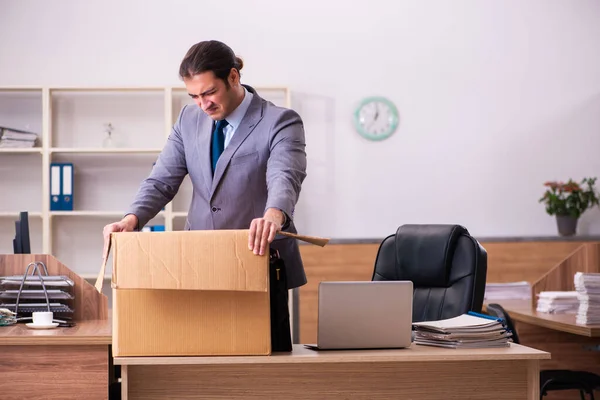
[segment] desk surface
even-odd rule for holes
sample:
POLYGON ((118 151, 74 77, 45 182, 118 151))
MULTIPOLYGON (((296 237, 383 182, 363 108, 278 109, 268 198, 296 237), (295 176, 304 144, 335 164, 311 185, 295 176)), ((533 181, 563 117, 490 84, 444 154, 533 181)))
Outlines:
POLYGON ((161 365, 220 364, 251 364, 342 363, 398 362, 470 361, 513 360, 531 360, 550 359, 549 353, 527 347, 514 344, 506 348, 484 349, 450 349, 412 344, 410 348, 402 349, 378 350, 344 350, 316 351, 307 349, 302 345, 294 345, 293 353, 275 353, 271 356, 244 356, 176 357, 114 357, 114 363, 118 365, 161 365))
POLYGON ((576 314, 553 314, 537 312, 532 306, 530 300, 496 300, 492 302, 501 305, 508 313, 514 321, 526 323, 545 328, 588 337, 600 337, 600 325, 580 325, 576 324, 576 314))
POLYGON ((109 345, 112 343, 111 328, 111 319, 105 320, 78 321, 74 327, 39 330, 27 328, 24 323, 20 323, 13 325, 0 327, 0 346, 5 345, 109 345))

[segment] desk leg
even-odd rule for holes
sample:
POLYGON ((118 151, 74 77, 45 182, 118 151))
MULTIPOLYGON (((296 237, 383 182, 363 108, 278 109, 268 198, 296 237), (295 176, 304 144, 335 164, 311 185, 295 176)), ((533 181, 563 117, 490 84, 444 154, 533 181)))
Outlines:
POLYGON ((530 360, 528 363, 528 376, 527 380, 528 384, 528 398, 531 400, 538 400, 540 395, 540 364, 539 360, 530 360))
MULTIPOLYGON (((516 325, 521 345, 527 346, 551 353, 551 360, 540 360, 540 369, 563 369, 582 370, 600 374, 600 352, 589 350, 600 344, 600 338, 594 337, 587 337, 558 331, 522 322, 517 322, 516 325)), ((575 391, 552 391, 547 398, 554 400, 570 400, 575 396, 576 399, 578 395, 575 391)), ((597 396, 597 392, 593 393, 597 396)))
POLYGON ((121 400, 128 400, 128 366, 126 365, 122 365, 121 368, 121 400))

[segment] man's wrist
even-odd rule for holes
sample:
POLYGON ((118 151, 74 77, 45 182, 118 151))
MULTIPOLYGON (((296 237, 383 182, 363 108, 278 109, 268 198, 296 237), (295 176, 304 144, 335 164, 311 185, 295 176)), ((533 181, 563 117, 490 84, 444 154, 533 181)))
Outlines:
POLYGON ((275 208, 270 208, 266 210, 264 217, 273 220, 278 223, 281 227, 283 227, 286 221, 286 217, 284 212, 282 210, 275 208))
POLYGON ((283 220, 281 224, 282 228, 286 226, 287 222, 287 217, 285 213, 281 209, 280 211, 282 215, 283 219, 283 220))
POLYGON ((139 221, 137 216, 134 214, 127 214, 122 220, 123 223, 125 223, 129 231, 133 231, 137 229, 139 221))

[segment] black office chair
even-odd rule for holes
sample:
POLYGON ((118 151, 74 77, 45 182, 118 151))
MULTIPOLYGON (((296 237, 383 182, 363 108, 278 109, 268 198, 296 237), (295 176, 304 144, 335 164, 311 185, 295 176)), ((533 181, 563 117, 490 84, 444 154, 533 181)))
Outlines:
POLYGON ((487 252, 469 233, 466 228, 459 225, 404 225, 399 227, 396 233, 385 238, 379 247, 372 280, 408 280, 413 282, 413 322, 429 321, 450 318, 472 311, 480 312, 483 304, 487 269, 487 252))
MULTIPOLYGON (((540 400, 551 391, 566 390, 579 390, 581 400, 586 400, 585 394, 589 395, 591 400, 594 400, 594 390, 600 388, 600 376, 591 372, 570 370, 540 370, 540 400)), ((492 303, 487 306, 487 314, 495 316, 504 319, 507 329, 512 332, 512 341, 518 344, 520 343, 518 335, 513 322, 510 316, 500 304, 492 303)))

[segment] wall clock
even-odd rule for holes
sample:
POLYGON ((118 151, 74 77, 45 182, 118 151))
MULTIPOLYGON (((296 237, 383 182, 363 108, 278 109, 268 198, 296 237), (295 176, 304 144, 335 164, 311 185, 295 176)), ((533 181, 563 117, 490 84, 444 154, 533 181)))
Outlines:
POLYGON ((362 100, 356 109, 354 116, 354 122, 355 128, 360 135, 369 140, 376 141, 383 140, 391 136, 397 128, 399 121, 399 116, 398 111, 394 104, 389 100, 383 97, 369 97, 362 100))

